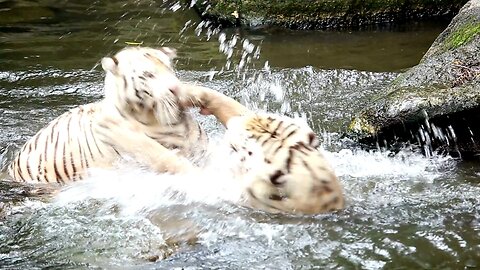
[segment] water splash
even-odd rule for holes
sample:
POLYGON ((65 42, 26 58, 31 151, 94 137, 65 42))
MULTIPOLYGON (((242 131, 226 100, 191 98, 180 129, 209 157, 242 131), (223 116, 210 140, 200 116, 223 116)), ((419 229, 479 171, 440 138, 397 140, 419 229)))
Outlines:
POLYGON ((218 205, 239 202, 242 190, 240 184, 233 181, 229 175, 220 171, 204 171, 200 173, 180 175, 158 174, 138 169, 128 169, 130 170, 110 171, 95 170, 89 179, 76 183, 61 191, 55 198, 54 205, 63 206, 84 201, 90 199, 96 199, 108 202, 105 206, 110 207, 114 205, 120 206, 121 214, 132 215, 143 215, 162 207, 170 207, 176 205, 186 205, 195 204, 218 205))
MULTIPOLYGON (((139 169, 128 169, 117 171, 94 170, 91 178, 74 184, 61 191, 52 202, 46 204, 27 201, 26 205, 14 209, 23 225, 34 230, 23 237, 37 241, 44 241, 55 238, 54 263, 66 258, 75 263, 88 263, 99 267, 109 265, 139 265, 149 268, 144 259, 157 254, 172 254, 165 251, 174 248, 166 239, 173 239, 185 243, 186 232, 194 233, 197 245, 191 246, 180 244, 180 250, 174 251, 170 259, 158 262, 153 266, 166 268, 194 266, 200 263, 196 258, 200 258, 205 268, 222 266, 242 269, 254 262, 266 267, 286 265, 312 267, 319 264, 325 267, 337 265, 337 255, 350 263, 360 264, 366 269, 377 269, 389 261, 394 251, 408 252, 414 256, 417 251, 405 241, 395 238, 401 229, 395 224, 408 224, 428 217, 428 226, 443 228, 442 223, 434 223, 439 214, 430 211, 444 200, 450 201, 461 195, 463 203, 452 203, 461 209, 473 209, 476 201, 471 201, 476 191, 465 185, 443 185, 445 175, 455 168, 455 162, 447 157, 437 156, 428 158, 407 150, 393 157, 387 152, 369 152, 344 149, 337 152, 322 151, 331 162, 345 188, 347 199, 347 209, 339 213, 307 217, 267 214, 242 207, 238 203, 241 185, 222 173, 222 168, 228 167, 228 159, 218 157, 209 169, 201 174, 189 175, 161 175, 139 169), (381 230, 384 236, 383 241, 362 234, 366 228, 371 233, 381 230), (77 252, 83 252, 81 257, 68 257, 77 252), (372 257, 369 252, 377 252, 381 257, 372 257), (247 257, 251 259, 250 263, 244 262, 247 257)), ((439 240, 430 234, 419 234, 415 237, 435 243, 439 240)), ((43 250, 39 256, 44 257, 47 251, 43 250)), ((441 241, 438 248, 444 248, 441 241)))

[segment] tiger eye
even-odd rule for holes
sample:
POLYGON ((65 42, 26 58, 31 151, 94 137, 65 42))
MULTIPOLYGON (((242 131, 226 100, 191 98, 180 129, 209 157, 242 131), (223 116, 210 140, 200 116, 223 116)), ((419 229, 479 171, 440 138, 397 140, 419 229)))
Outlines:
POLYGON ((155 76, 152 72, 146 71, 144 71, 143 74, 144 76, 151 79, 155 78, 155 76))

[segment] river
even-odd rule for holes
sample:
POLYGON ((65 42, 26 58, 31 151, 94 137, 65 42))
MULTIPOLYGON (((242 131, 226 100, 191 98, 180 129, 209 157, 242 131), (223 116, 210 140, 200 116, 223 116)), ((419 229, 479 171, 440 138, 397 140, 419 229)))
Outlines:
MULTIPOLYGON (((441 155, 424 156, 413 146, 405 146, 395 153, 384 150, 363 150, 342 135, 351 118, 403 70, 416 64, 448 22, 412 22, 400 25, 373 26, 353 31, 293 31, 282 29, 219 29, 202 22, 194 11, 174 1, 120 1, 41 0, 37 1, 0 1, 0 269, 475 269, 480 267, 480 165, 441 155), (321 140, 322 150, 333 166, 344 188, 347 201, 346 209, 336 213, 311 216, 275 215, 242 207, 235 203, 238 193, 235 185, 214 172, 223 165, 220 159, 200 177, 158 175, 135 168, 116 171, 95 171, 90 179, 72 185, 50 199, 27 196, 26 187, 7 181, 6 168, 14 153, 32 135, 51 120, 70 108, 102 98, 103 71, 98 65, 101 58, 129 44, 140 43, 146 46, 170 46, 179 50, 176 65, 179 77, 186 81, 196 81, 239 99, 251 108, 306 118, 321 140)), ((220 138, 224 130, 212 118, 197 116, 212 139, 220 138)))

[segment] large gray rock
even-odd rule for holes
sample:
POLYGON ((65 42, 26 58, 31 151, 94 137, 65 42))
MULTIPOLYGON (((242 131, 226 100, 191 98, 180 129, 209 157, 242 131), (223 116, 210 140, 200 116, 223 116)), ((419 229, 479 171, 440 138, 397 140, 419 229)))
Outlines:
POLYGON ((362 142, 390 146, 398 142, 408 141, 418 143, 422 146, 427 154, 436 149, 443 149, 460 155, 464 157, 480 154, 480 0, 470 0, 460 11, 447 28, 435 41, 417 66, 400 75, 392 84, 383 96, 378 97, 370 104, 353 120, 348 128, 350 135, 354 135, 362 142))
POLYGON ((398 21, 410 18, 421 18, 439 16, 453 16, 467 0, 345 0, 225 0, 199 0, 195 1, 189 0, 195 3, 195 7, 204 18, 210 19, 224 25, 240 25, 250 27, 255 27, 265 25, 272 25, 303 29, 307 28, 354 27, 375 23, 398 21))

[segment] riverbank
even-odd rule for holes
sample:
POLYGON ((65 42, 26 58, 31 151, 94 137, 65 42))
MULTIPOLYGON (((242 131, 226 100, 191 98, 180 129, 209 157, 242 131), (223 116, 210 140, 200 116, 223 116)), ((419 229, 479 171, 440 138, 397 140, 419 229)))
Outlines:
POLYGON ((307 1, 288 0, 284 1, 256 0, 204 0, 195 2, 194 6, 203 19, 207 19, 224 26, 240 26, 250 28, 254 28, 266 26, 279 26, 294 29, 303 29, 354 28, 381 23, 402 22, 413 19, 440 18, 451 19, 467 1, 463 0, 413 0, 409 1, 401 0, 366 0, 362 1, 352 0, 335 0, 325 1, 321 0, 307 1))

